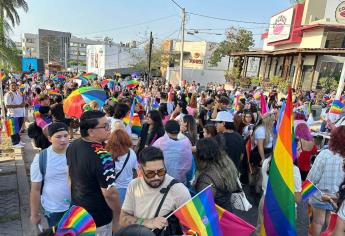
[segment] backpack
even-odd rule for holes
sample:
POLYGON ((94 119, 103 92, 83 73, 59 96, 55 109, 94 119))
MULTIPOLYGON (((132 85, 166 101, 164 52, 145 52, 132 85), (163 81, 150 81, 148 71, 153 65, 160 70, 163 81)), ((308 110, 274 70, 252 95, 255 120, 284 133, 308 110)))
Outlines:
POLYGON ((47 149, 42 149, 44 150, 40 151, 39 156, 39 169, 42 176, 41 188, 40 193, 42 195, 44 183, 45 173, 46 175, 47 163, 47 157, 48 153, 47 149))

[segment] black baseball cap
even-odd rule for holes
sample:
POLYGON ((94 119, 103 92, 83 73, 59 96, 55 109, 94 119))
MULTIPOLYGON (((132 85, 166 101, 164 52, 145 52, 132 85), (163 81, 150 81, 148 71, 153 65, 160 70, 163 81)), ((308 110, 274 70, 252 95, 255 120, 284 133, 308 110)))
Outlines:
POLYGON ((56 122, 51 124, 48 126, 48 134, 50 137, 54 135, 56 133, 62 131, 67 131, 68 133, 68 126, 64 123, 60 122, 56 122))

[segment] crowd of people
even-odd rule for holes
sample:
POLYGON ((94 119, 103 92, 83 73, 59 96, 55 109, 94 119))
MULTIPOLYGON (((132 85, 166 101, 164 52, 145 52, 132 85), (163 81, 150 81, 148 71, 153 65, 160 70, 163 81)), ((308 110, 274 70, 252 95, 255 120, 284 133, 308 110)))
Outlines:
MULTIPOLYGON (((17 117, 22 131, 11 136, 13 147, 19 148, 25 145, 20 138, 20 132, 27 132, 41 152, 35 156, 31 166, 31 190, 30 199, 32 224, 41 224, 40 204, 49 227, 56 226, 65 212, 73 205, 81 206, 89 212, 95 221, 98 235, 109 235, 113 232, 123 236, 123 228, 140 225, 152 230, 142 235, 159 235, 163 231, 174 235, 183 234, 177 218, 168 216, 190 199, 194 195, 211 185, 215 203, 230 212, 235 212, 230 200, 232 194, 240 189, 239 183, 250 188, 250 192, 260 197, 257 230, 259 235, 262 219, 262 205, 266 190, 271 158, 276 140, 280 108, 284 105, 286 95, 279 94, 275 87, 267 91, 260 87, 227 91, 224 85, 209 84, 204 87, 194 82, 175 87, 157 79, 148 81, 138 80, 138 84, 133 88, 126 87, 126 78, 112 78, 117 81, 114 86, 102 85, 102 80, 110 78, 95 78, 83 85, 74 82, 73 76, 64 75, 64 80, 53 80, 57 76, 43 79, 39 76, 24 75, 19 78, 12 78, 2 84, 5 91, 4 102, 8 117, 17 117), (94 101, 83 104, 84 111, 80 117, 67 117, 64 111, 64 99, 81 86, 102 87, 108 96, 103 106, 94 101), (125 122, 125 117, 140 117, 140 133, 134 131, 131 122, 125 122), (31 112, 36 120, 26 128, 25 123, 30 117, 31 112), (262 95, 269 109, 262 112, 262 95), (38 122, 36 112, 47 122, 38 122), (59 94, 49 94, 53 90, 59 94)), ((331 211, 338 213, 337 235, 343 235, 345 228, 345 176, 344 171, 345 145, 345 114, 344 109, 337 120, 330 119, 328 113, 334 94, 330 94, 319 101, 315 92, 294 91, 294 129, 297 147, 297 158, 294 164, 294 177, 296 206, 301 202, 302 181, 307 179, 313 182, 324 194, 316 194, 308 201, 312 208, 311 235, 319 235, 324 225, 328 223, 331 211), (310 118, 314 116, 310 105, 323 105, 321 130, 330 132, 330 139, 326 146, 320 147, 312 135, 310 118)), ((137 231, 147 232, 138 226, 137 231)))

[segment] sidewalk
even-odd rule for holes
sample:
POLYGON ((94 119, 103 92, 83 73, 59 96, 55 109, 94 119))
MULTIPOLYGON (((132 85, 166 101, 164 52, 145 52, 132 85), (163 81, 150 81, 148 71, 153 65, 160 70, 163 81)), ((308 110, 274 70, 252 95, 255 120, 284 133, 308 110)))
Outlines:
POLYGON ((0 168, 0 236, 28 236, 37 235, 37 232, 35 228, 30 222, 30 212, 29 201, 30 197, 29 172, 27 171, 36 152, 33 148, 27 135, 23 133, 22 141, 26 142, 25 148, 12 150, 8 148, 9 144, 7 137, 1 136, 0 168))

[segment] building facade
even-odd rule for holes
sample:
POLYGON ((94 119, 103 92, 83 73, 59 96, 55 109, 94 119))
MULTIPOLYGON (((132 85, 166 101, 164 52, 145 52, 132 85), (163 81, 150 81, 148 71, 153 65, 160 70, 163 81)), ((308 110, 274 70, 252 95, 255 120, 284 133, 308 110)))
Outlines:
POLYGON ((61 65, 65 68, 69 67, 67 65, 69 58, 69 53, 68 55, 70 41, 71 37, 71 33, 65 32, 56 31, 41 29, 39 29, 38 38, 39 36, 39 58, 43 60, 45 64, 53 63, 57 63, 61 65))
POLYGON ((278 13, 271 18, 268 32, 262 34, 263 45, 262 49, 245 52, 233 53, 232 56, 244 59, 243 73, 242 76, 247 77, 247 72, 248 62, 254 58, 258 60, 257 75, 267 81, 274 76, 282 77, 290 81, 294 88, 301 88, 304 90, 314 89, 319 87, 318 80, 323 77, 333 77, 339 80, 343 63, 345 62, 345 1, 337 0, 306 0, 305 3, 296 4, 290 8, 278 13))
POLYGON ((38 34, 24 33, 23 35, 22 33, 21 45, 21 49, 23 57, 34 58, 39 58, 39 39, 38 34))
POLYGON ((129 74, 131 73, 131 69, 136 62, 136 58, 141 58, 145 56, 145 52, 144 49, 138 48, 133 48, 133 45, 129 44, 114 44, 110 45, 87 45, 87 71, 95 73, 100 76, 109 75, 114 75, 114 73, 129 74))
MULTIPOLYGON (((205 85, 209 82, 225 83, 225 72, 228 68, 230 64, 229 57, 225 57, 215 66, 211 66, 209 62, 211 57, 213 53, 219 45, 218 43, 203 41, 184 41, 183 64, 183 79, 190 82, 194 81, 203 85, 205 85)), ((166 78, 170 83, 175 84, 180 84, 180 68, 181 42, 177 41, 168 40, 163 42, 163 50, 164 66, 168 66, 166 72, 166 78)))

